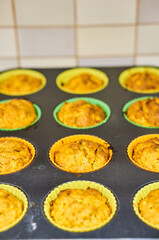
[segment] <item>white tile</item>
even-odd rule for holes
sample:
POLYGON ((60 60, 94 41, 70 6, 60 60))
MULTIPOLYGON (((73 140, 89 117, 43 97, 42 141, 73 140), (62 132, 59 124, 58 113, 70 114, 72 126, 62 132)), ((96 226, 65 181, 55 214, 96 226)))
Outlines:
POLYGON ((0 26, 13 26, 13 16, 12 7, 11 0, 0 0, 0 26))
POLYGON ((3 71, 8 70, 13 68, 17 68, 18 66, 17 60, 15 59, 11 60, 13 59, 7 59, 9 60, 6 59, 2 60, 1 58, 0 60, 0 71, 3 71))
POLYGON ((148 22, 146 23, 155 22, 159 22, 159 12, 158 14, 159 8, 159 1, 157 0, 140 0, 139 3, 140 3, 139 8, 139 22, 141 23, 143 23, 148 22))
POLYGON ((77 20, 78 24, 85 25, 90 24, 112 24, 135 23, 136 5, 136 0, 77 0, 77 20))
POLYGON ((99 66, 97 67, 117 66, 132 66, 133 64, 133 57, 127 58, 129 57, 115 57, 111 58, 83 58, 79 59, 79 66, 83 66, 86 67, 84 66, 90 67, 88 66, 94 67, 99 66))
POLYGON ((73 0, 26 0, 15 0, 16 11, 17 17, 17 21, 18 25, 24 26, 26 25, 30 26, 33 25, 37 26, 42 25, 42 26, 49 25, 73 25, 74 21, 74 13, 73 0))
POLYGON ((138 29, 138 42, 137 49, 138 53, 159 53, 159 25, 146 25, 142 26, 139 26, 138 29))
POLYGON ((15 57, 16 55, 16 48, 15 37, 15 33, 13 29, 0 29, 0 56, 3 57, 15 57))
POLYGON ((132 55, 134 51, 134 27, 101 27, 95 28, 91 27, 93 28, 79 28, 78 31, 78 52, 81 57, 84 56, 95 56, 93 55, 99 56, 120 55, 122 56, 127 55, 132 55))
POLYGON ((70 67, 74 67, 76 62, 75 59, 76 58, 35 58, 23 59, 22 57, 21 62, 21 67, 32 68, 55 68, 70 67))
POLYGON ((73 56, 75 51, 74 42, 74 30, 70 28, 56 28, 54 29, 51 28, 47 29, 19 29, 20 50, 21 56, 28 56, 32 57, 41 56, 73 56))
POLYGON ((158 66, 159 68, 159 53, 158 56, 138 56, 136 59, 136 65, 145 65, 154 66, 158 66))

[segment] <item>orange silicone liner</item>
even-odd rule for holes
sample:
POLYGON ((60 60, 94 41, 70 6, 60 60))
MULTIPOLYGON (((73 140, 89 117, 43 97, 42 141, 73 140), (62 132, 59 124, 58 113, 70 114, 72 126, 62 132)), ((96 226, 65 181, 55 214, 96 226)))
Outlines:
POLYGON ((58 165, 54 160, 54 156, 55 152, 60 150, 65 144, 68 144, 74 141, 77 141, 82 139, 84 140, 88 140, 99 144, 107 148, 110 146, 107 142, 102 139, 95 136, 89 135, 74 135, 70 136, 63 138, 59 140, 54 144, 52 146, 50 149, 49 153, 49 157, 52 164, 58 168, 62 170, 67 172, 78 173, 83 173, 96 171, 102 168, 108 164, 112 158, 113 153, 111 149, 109 149, 109 158, 107 162, 104 165, 97 169, 92 171, 76 172, 68 171, 58 165))
POLYGON ((19 168, 15 170, 6 172, 0 172, 0 175, 4 175, 14 173, 19 171, 25 168, 29 165, 30 165, 33 160, 34 160, 35 156, 35 147, 29 142, 21 138, 13 137, 1 137, 0 140, 0 142, 6 139, 11 140, 15 141, 13 140, 15 140, 25 144, 29 149, 32 156, 28 162, 26 164, 19 168))
POLYGON ((157 181, 152 183, 151 183, 147 185, 146 185, 139 190, 135 195, 133 199, 133 208, 135 213, 141 221, 142 220, 145 224, 149 225, 149 226, 159 230, 159 225, 156 225, 148 221, 144 218, 141 215, 139 211, 138 205, 141 199, 144 199, 149 193, 151 191, 155 189, 159 189, 159 182, 157 181))
POLYGON ((125 89, 129 91, 138 93, 143 94, 151 94, 159 92, 159 89, 151 90, 135 90, 126 86, 126 80, 132 75, 136 73, 143 73, 148 72, 156 75, 159 76, 159 69, 157 68, 146 66, 148 67, 144 66, 146 67, 138 67, 130 68, 122 72, 119 76, 119 82, 121 86, 125 89))
POLYGON ((71 181, 73 182, 68 182, 61 185, 52 190, 47 196, 44 202, 44 207, 43 205, 45 215, 49 222, 58 228, 59 228, 66 231, 75 232, 87 232, 95 230, 102 227, 110 222, 111 220, 114 216, 117 210, 117 201, 114 195, 109 189, 98 183, 89 181, 71 181), (94 227, 84 228, 74 227, 76 228, 71 228, 62 226, 55 222, 50 216, 50 202, 53 200, 55 200, 60 192, 67 189, 82 189, 86 190, 88 188, 93 188, 99 191, 102 195, 106 197, 110 206, 112 210, 112 212, 110 216, 104 221, 100 224, 94 227))
POLYGON ((134 160, 132 156, 133 152, 134 147, 135 149, 136 144, 140 143, 155 137, 159 138, 159 134, 150 134, 146 135, 140 136, 136 138, 132 141, 131 142, 128 146, 127 149, 127 154, 129 158, 132 162, 132 163, 141 168, 148 171, 155 172, 159 172, 159 168, 158 170, 151 170, 147 168, 146 167, 141 165, 134 160))
POLYGON ((23 202, 23 211, 22 215, 13 222, 7 226, 4 227, 0 229, 0 232, 6 231, 7 230, 19 223, 25 215, 27 211, 28 207, 28 200, 25 194, 18 188, 14 186, 6 184, 0 184, 0 188, 5 190, 12 194, 23 202))
POLYGON ((37 71, 28 69, 16 69, 12 70, 6 71, 0 74, 0 84, 12 76, 20 74, 24 74, 29 76, 37 78, 41 80, 41 84, 38 88, 33 90, 29 92, 22 92, 24 93, 14 92, 10 93, 2 89, 0 89, 0 93, 5 95, 14 96, 20 96, 29 95, 37 92, 41 90, 45 87, 47 81, 45 76, 41 73, 37 71))
POLYGON ((109 81, 109 79, 107 75, 103 72, 99 70, 91 68, 75 68, 73 69, 67 70, 59 74, 56 79, 56 83, 59 89, 60 89, 65 92, 73 94, 90 94, 95 93, 102 90, 108 85, 109 81), (103 85, 93 90, 90 90, 86 92, 79 92, 67 89, 62 86, 62 84, 67 83, 71 78, 85 73, 90 74, 95 76, 100 79, 103 80, 103 85))

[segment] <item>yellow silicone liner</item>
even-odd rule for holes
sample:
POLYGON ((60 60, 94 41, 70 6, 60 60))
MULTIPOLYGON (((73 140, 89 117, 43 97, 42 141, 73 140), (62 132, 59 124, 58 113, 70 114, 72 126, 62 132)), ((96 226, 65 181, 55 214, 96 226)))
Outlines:
POLYGON ((24 207, 22 215, 15 221, 11 224, 9 224, 8 226, 4 226, 6 227, 0 229, 0 232, 6 231, 7 230, 14 226, 21 221, 25 214, 26 214, 28 207, 28 200, 26 196, 21 190, 16 187, 6 184, 0 184, 0 188, 5 190, 9 192, 19 199, 23 202, 23 207, 24 207))
POLYGON ((33 91, 20 93, 19 92, 9 93, 8 92, 1 89, 0 88, 0 93, 5 95, 12 96, 21 96, 28 95, 32 94, 41 90, 45 87, 47 81, 45 76, 41 73, 37 71, 26 69, 13 69, 15 70, 11 70, 1 73, 0 76, 0 84, 4 81, 10 77, 15 75, 22 74, 28 75, 39 79, 41 80, 41 86, 34 90, 33 91))
POLYGON ((130 68, 122 72, 119 76, 119 82, 122 87, 127 90, 133 92, 144 94, 150 94, 159 92, 159 89, 153 90, 135 90, 126 86, 126 81, 132 74, 140 72, 141 73, 147 72, 152 73, 159 76, 159 69, 157 68, 152 67, 148 67, 144 66, 146 67, 138 67, 130 68))
POLYGON ((76 68, 68 70, 67 70, 58 75, 56 79, 56 83, 57 85, 62 91, 73 94, 90 94, 95 93, 102 90, 108 85, 109 81, 109 79, 107 75, 103 72, 99 70, 90 68, 76 68), (95 76, 103 80, 103 85, 100 87, 96 89, 87 91, 88 92, 78 92, 67 89, 65 89, 62 85, 62 83, 67 83, 71 78, 83 73, 87 73, 95 76))
POLYGON ((57 187, 49 193, 44 202, 44 212, 46 217, 50 222, 52 224, 58 228, 59 228, 66 231, 75 232, 86 232, 95 230, 102 227, 108 223, 114 216, 116 212, 117 208, 117 203, 116 199, 114 195, 109 189, 98 183, 93 182, 89 181, 71 181, 73 182, 68 182, 61 185, 57 187), (78 227, 72 229, 72 228, 65 227, 58 224, 50 217, 50 202, 53 200, 55 200, 60 192, 61 191, 68 189, 82 189, 86 190, 88 187, 91 188, 93 188, 99 191, 102 195, 106 197, 109 203, 111 208, 112 208, 112 212, 108 219, 99 225, 95 227, 86 228, 82 228, 82 229, 78 227))
POLYGON ((132 163, 136 165, 136 166, 148 171, 155 172, 159 172, 159 168, 158 170, 153 170, 153 171, 141 165, 135 161, 132 157, 133 149, 135 148, 136 144, 140 143, 155 137, 159 138, 159 134, 150 134, 146 135, 140 136, 136 138, 132 141, 131 142, 128 146, 127 149, 127 154, 129 158, 132 162, 132 163))
POLYGON ((20 168, 16 170, 10 171, 3 173, 0 172, 0 175, 4 175, 17 172, 25 168, 29 165, 30 165, 33 160, 34 160, 35 156, 35 147, 29 142, 21 138, 13 137, 1 137, 0 140, 0 142, 6 139, 11 140, 15 141, 13 140, 15 140, 25 144, 29 149, 32 155, 31 159, 22 167, 20 167, 20 168))
MULTIPOLYGON (((54 144, 52 146, 49 151, 49 157, 52 164, 58 168, 64 171, 69 172, 76 173, 80 173, 93 172, 93 171, 89 171, 77 172, 68 171, 58 165, 54 160, 54 155, 56 151, 58 151, 66 144, 83 139, 84 140, 88 140, 99 144, 107 148, 108 147, 110 146, 106 141, 102 139, 95 136, 89 135, 74 135, 70 136, 63 138, 59 140, 54 144)), ((99 168, 95 170, 93 170, 96 171, 104 167, 109 163, 112 158, 113 152, 111 149, 109 149, 110 153, 109 159, 108 160, 104 165, 99 168)))
POLYGON ((135 213, 138 217, 140 219, 146 224, 154 228, 159 230, 159 225, 155 225, 149 222, 143 218, 139 212, 138 205, 139 201, 144 198, 149 194, 149 192, 155 189, 158 189, 159 187, 159 182, 153 182, 155 183, 151 183, 145 186, 138 191, 135 195, 133 199, 133 208, 135 212, 135 213))

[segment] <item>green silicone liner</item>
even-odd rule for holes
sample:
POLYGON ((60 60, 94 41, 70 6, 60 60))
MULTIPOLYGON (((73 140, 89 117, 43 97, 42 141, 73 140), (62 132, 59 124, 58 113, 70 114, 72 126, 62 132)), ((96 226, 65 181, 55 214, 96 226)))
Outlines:
POLYGON ((125 89, 129 91, 138 93, 143 94, 149 94, 158 93, 159 91, 159 89, 153 90, 135 90, 130 88, 125 85, 126 81, 132 74, 140 72, 140 73, 147 72, 154 74, 159 76, 159 68, 152 67, 148 66, 144 66, 142 67, 136 67, 127 69, 120 74, 119 77, 119 82, 121 86, 125 89))
MULTIPOLYGON (((41 111, 40 107, 36 104, 33 104, 34 107, 37 115, 37 119, 29 125, 21 128, 10 129, 0 128, 0 131, 15 131, 25 129, 33 125, 37 122, 38 122, 41 117, 42 114, 41 111)), ((0 104, 11 101, 11 99, 7 99, 9 100, 4 100, 0 101, 0 104)))
POLYGON ((108 83, 109 83, 109 79, 107 75, 103 72, 99 70, 91 68, 75 68, 73 69, 67 70, 59 74, 56 79, 56 83, 59 89, 60 89, 65 92, 73 94, 77 94, 82 95, 90 94, 98 92, 102 90, 106 87, 107 87, 108 83), (67 83, 70 79, 71 78, 79 75, 80 74, 84 74, 82 73, 87 73, 95 76, 103 80, 103 85, 93 90, 90 90, 86 92, 80 92, 67 89, 63 87, 61 83, 67 83))
POLYGON ((0 93, 4 95, 13 96, 23 96, 33 94, 43 89, 45 86, 47 82, 46 77, 41 73, 37 71, 28 69, 16 69, 12 70, 9 70, 4 72, 0 74, 0 83, 4 81, 9 77, 13 75, 21 74, 25 74, 33 77, 38 78, 41 80, 41 86, 38 88, 34 90, 27 93, 9 93, 2 90, 0 90, 0 93))
POLYGON ((128 122, 136 126, 144 128, 155 129, 159 129, 159 127, 150 127, 141 125, 136 123, 132 121, 127 117, 126 112, 130 105, 131 105, 137 101, 142 100, 149 98, 152 99, 156 97, 149 96, 145 96, 145 97, 136 98, 132 100, 131 100, 125 104, 122 110, 124 117, 128 122))
POLYGON ((53 114, 54 118, 56 121, 57 122, 61 125, 68 128, 75 129, 89 129, 97 127, 107 122, 111 114, 111 111, 108 105, 102 101, 94 98, 82 97, 78 97, 80 98, 73 98, 66 100, 61 103, 54 109, 53 114), (76 102, 78 100, 84 100, 89 103, 92 104, 97 105, 102 108, 106 115, 106 118, 100 123, 99 124, 88 127, 73 127, 66 125, 59 121, 56 114, 60 111, 61 107, 63 106, 65 102, 76 102))

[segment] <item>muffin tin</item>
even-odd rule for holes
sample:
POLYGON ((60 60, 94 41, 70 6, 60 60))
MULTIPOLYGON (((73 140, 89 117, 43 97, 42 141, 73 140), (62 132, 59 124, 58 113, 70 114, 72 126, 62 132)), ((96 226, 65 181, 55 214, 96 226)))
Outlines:
MULTIPOLYGON (((0 233, 0 239, 41 239, 96 238, 155 238, 159 237, 159 231, 147 225, 138 218, 134 212, 132 203, 135 192, 147 183, 155 181, 159 179, 159 174, 157 173, 146 171, 136 166, 128 159, 126 149, 130 142, 137 137, 145 134, 158 133, 158 129, 152 129, 140 128, 131 124, 125 120, 122 113, 122 109, 126 102, 141 96, 140 94, 128 91, 121 87, 118 81, 119 74, 127 67, 119 68, 101 68, 99 69, 107 74, 110 80, 108 86, 101 91, 90 95, 89 96, 103 101, 107 103, 111 110, 111 115, 109 121, 102 125, 95 128, 82 130, 67 128, 60 125, 55 121, 52 115, 53 109, 60 103, 70 98, 78 96, 61 91, 57 86, 55 82, 57 75, 67 69, 40 69, 38 70, 46 76, 47 80, 47 84, 44 89, 38 92, 24 98, 38 105, 41 109, 42 115, 39 121, 35 124, 26 129, 12 132, 7 132, 0 131, 0 137, 11 136, 19 137, 27 140, 35 146, 36 150, 36 156, 33 162, 26 168, 16 173, 0 176, 0 182, 17 186, 28 195, 29 207, 27 212, 23 219, 14 227, 4 232, 0 233), (118 203, 118 210, 114 217, 108 224, 97 230, 84 233, 73 233, 64 231, 55 227, 47 220, 43 211, 43 204, 45 199, 49 192, 57 186, 70 181, 76 181, 78 180, 87 180, 99 183, 110 189, 117 199, 118 203), (80 174, 74 174, 63 171, 53 166, 49 160, 49 150, 53 143, 64 137, 76 134, 87 134, 97 136, 103 139, 111 144, 114 151, 112 159, 108 165, 101 169, 91 173, 80 174)), ((0 95, 0 101, 8 98, 4 95, 0 95)), ((158 94, 152 94, 154 97, 158 94)))

